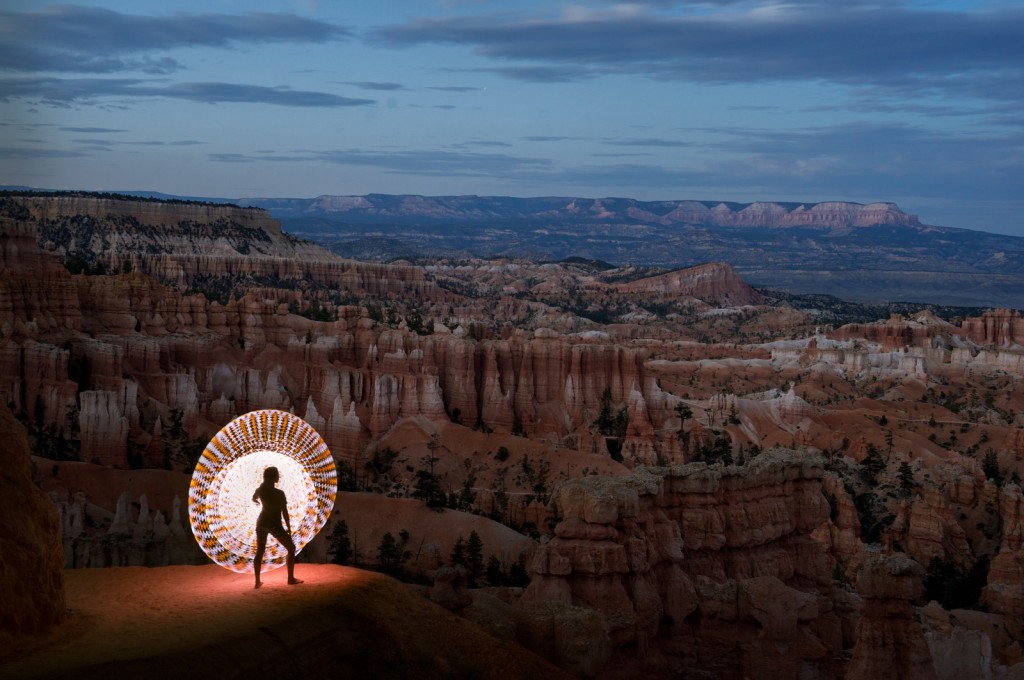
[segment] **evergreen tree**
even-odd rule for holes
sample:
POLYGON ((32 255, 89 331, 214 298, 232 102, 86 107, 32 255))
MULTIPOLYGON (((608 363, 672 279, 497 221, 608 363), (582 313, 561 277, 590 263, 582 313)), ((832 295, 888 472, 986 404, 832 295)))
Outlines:
POLYGON ((897 473, 900 486, 905 494, 909 494, 914 485, 914 480, 913 471, 910 465, 905 461, 901 462, 897 473))
POLYGON ((997 486, 1001 486, 1003 479, 1002 473, 1000 468, 997 455, 993 449, 988 449, 984 457, 982 465, 982 469, 987 479, 995 481, 997 486))
POLYGON ((525 556, 521 556, 519 560, 511 565, 510 564, 509 573, 507 584, 513 587, 524 587, 529 584, 529 575, 526 567, 525 556))
POLYGON ((332 563, 342 565, 346 565, 350 564, 353 557, 352 545, 349 535, 349 529, 346 520, 341 520, 335 524, 328 539, 328 553, 332 559, 332 563))
POLYGON ((390 532, 385 533, 378 547, 377 556, 378 565, 383 572, 396 576, 401 575, 403 564, 412 557, 412 552, 405 549, 410 535, 404 529, 399 532, 399 540, 390 532))
POLYGON ((478 533, 474 530, 470 535, 466 545, 466 557, 468 576, 468 582, 470 587, 476 587, 479 578, 483 576, 485 569, 483 553, 483 543, 478 533))
POLYGON ((502 566, 498 558, 492 554, 488 560, 485 573, 485 577, 488 583, 492 586, 499 586, 505 584, 506 578, 502 566))
POLYGON ((466 545, 464 540, 460 535, 456 541, 450 556, 450 562, 452 566, 460 565, 464 567, 467 567, 466 549, 466 545))
POLYGON ((876 485, 878 474, 885 470, 886 464, 881 454, 875 446, 869 443, 867 446, 867 455, 860 465, 860 473, 865 482, 871 485, 876 485))
POLYGON ((434 473, 435 465, 439 459, 433 455, 434 447, 429 454, 421 459, 422 468, 416 470, 413 496, 425 501, 428 507, 442 512, 447 502, 447 497, 442 488, 439 477, 434 473))

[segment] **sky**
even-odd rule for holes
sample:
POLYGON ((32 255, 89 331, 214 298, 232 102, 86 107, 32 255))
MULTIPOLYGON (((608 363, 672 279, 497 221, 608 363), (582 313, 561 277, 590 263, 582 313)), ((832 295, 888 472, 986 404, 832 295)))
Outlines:
POLYGON ((741 0, 605 2, 430 0, 258 2, 254 0, 143 1, 67 4, 33 0, 7 0, 0 11, 0 184, 56 189, 158 191, 174 195, 229 198, 386 194, 618 197, 739 201, 892 201, 924 223, 1024 235, 1024 2, 870 0, 741 0))

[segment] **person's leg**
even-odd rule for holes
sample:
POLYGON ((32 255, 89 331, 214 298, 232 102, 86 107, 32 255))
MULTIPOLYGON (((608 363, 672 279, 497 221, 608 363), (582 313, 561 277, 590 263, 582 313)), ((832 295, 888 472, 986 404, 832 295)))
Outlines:
POLYGON ((288 578, 288 583, 291 585, 302 583, 302 581, 294 577, 294 568, 296 548, 292 539, 288 532, 282 527, 276 527, 271 530, 272 535, 286 548, 287 552, 286 562, 288 578))
POLYGON ((291 537, 286 535, 283 544, 286 548, 287 552, 287 559, 286 561, 288 577, 288 583, 291 585, 302 583, 302 581, 294 577, 294 569, 296 549, 291 537))
POLYGON ((261 568, 266 545, 267 535, 267 531, 256 528, 257 539, 256 550, 254 558, 255 586, 257 589, 261 587, 261 568))

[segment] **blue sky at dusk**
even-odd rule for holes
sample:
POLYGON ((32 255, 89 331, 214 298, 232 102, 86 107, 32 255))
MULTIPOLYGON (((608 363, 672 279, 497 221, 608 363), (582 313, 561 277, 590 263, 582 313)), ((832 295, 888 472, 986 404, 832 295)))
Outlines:
POLYGON ((0 11, 0 183, 59 189, 151 190, 180 195, 238 198, 378 193, 605 196, 663 199, 895 202, 927 223, 1024 235, 1024 6, 1018 2, 928 2, 833 0, 671 2, 491 2, 484 0, 271 3, 240 0, 66 4, 9 0, 0 11))

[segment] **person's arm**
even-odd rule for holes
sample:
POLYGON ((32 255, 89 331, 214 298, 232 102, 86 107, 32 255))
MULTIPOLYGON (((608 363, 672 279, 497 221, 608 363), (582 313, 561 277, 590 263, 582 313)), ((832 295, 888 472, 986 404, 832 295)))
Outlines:
POLYGON ((288 513, 286 500, 282 492, 282 513, 286 529, 290 535, 291 532, 289 515, 288 513))
POLYGON ((253 496, 252 497, 252 501, 257 504, 260 504, 259 496, 259 492, 260 490, 258 487, 254 492, 253 496))

